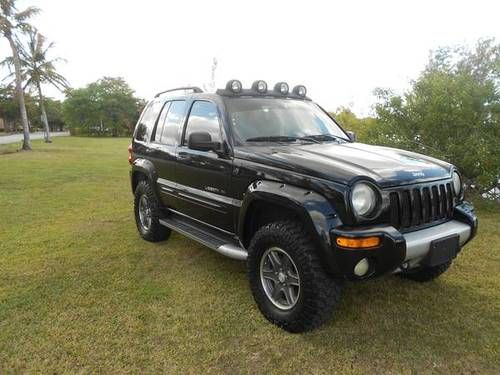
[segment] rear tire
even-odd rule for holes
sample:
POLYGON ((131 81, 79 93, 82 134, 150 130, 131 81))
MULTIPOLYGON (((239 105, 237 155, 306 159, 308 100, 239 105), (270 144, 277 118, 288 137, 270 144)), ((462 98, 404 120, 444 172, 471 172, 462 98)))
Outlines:
POLYGON ((259 309, 266 319, 287 331, 295 333, 308 331, 318 327, 330 319, 341 295, 342 284, 340 280, 335 280, 326 273, 322 266, 311 238, 299 222, 284 221, 267 224, 257 231, 251 241, 248 253, 247 267, 250 286, 255 300, 259 309))
POLYGON ((151 185, 148 180, 141 180, 136 187, 134 195, 134 210, 136 225, 141 237, 146 240, 152 242, 157 242, 167 240, 170 236, 171 230, 160 224, 159 220, 161 215, 160 205, 151 185))
POLYGON ((399 273, 398 275, 403 278, 408 279, 419 282, 428 282, 433 280, 448 270, 452 263, 452 261, 436 266, 432 267, 422 267, 412 270, 405 272, 399 273))

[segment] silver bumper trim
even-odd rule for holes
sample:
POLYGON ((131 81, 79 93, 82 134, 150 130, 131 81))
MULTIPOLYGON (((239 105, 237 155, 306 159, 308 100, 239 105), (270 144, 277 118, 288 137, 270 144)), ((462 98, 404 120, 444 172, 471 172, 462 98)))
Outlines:
POLYGON ((455 220, 450 221, 436 226, 405 234, 404 235, 406 242, 406 255, 405 262, 409 261, 413 265, 426 256, 430 248, 430 243, 434 240, 455 234, 459 234, 459 242, 461 247, 471 236, 471 227, 465 223, 455 220))

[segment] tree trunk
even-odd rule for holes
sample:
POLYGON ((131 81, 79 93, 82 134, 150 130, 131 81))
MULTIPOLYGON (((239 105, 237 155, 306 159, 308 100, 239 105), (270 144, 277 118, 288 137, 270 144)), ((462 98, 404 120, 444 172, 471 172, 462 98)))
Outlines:
POLYGON ((46 143, 51 143, 50 134, 50 130, 48 122, 48 120, 45 108, 43 95, 42 92, 40 82, 37 82, 37 87, 39 95, 39 102, 41 113, 42 121, 44 128, 44 139, 46 143))
POLYGON ((14 62, 15 72, 15 78, 16 93, 18 97, 19 104, 24 136, 22 150, 31 150, 31 144, 27 114, 22 86, 21 65, 18 53, 17 47, 13 39, 12 34, 7 34, 5 35, 9 42, 12 52, 14 62))

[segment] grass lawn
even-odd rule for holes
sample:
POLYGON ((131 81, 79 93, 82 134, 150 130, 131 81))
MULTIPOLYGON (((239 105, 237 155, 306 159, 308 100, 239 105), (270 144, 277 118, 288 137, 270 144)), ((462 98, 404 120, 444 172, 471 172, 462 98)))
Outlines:
POLYGON ((34 372, 53 373, 74 372, 95 373, 152 372, 201 373, 205 372, 252 373, 295 371, 309 373, 418 373, 422 372, 459 373, 500 373, 500 208, 484 206, 479 210, 480 230, 478 237, 465 248, 448 273, 436 281, 423 285, 390 276, 368 282, 346 285, 342 302, 333 321, 319 330, 303 335, 289 334, 266 322, 256 308, 248 287, 243 263, 228 259, 176 233, 168 243, 152 244, 140 239, 134 225, 127 159, 128 139, 55 138, 49 146, 34 140, 34 151, 0 155, 0 373, 34 372))

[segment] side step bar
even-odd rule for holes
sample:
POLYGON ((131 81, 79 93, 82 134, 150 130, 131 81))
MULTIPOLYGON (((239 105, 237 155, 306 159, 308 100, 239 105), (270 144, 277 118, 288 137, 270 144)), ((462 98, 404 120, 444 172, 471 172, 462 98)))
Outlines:
POLYGON ((247 251, 239 246, 237 242, 228 235, 226 235, 215 229, 210 228, 205 225, 175 213, 176 212, 169 211, 168 216, 164 218, 160 219, 160 223, 165 226, 210 248, 227 257, 238 260, 246 260, 247 256, 247 251))

